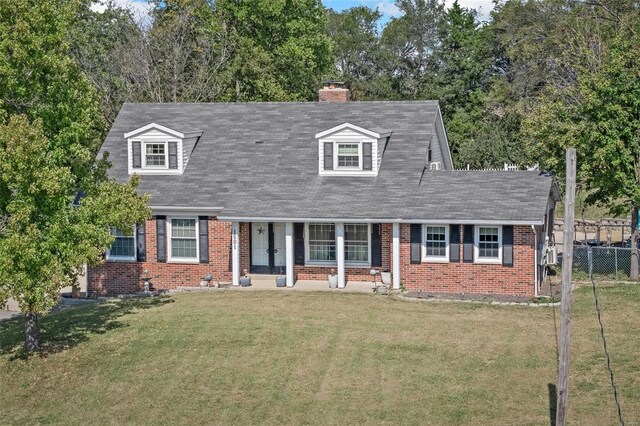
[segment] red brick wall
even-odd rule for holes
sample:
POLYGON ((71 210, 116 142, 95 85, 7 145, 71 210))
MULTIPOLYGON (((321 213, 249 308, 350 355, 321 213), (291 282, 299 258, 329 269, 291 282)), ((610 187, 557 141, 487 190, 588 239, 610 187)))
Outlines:
POLYGON ((209 245, 209 263, 205 264, 157 263, 156 258, 156 224, 155 220, 146 221, 146 262, 124 262, 106 261, 100 265, 88 268, 88 287, 89 293, 106 294, 120 294, 136 292, 143 290, 143 283, 141 277, 145 275, 145 269, 149 271, 155 289, 171 289, 180 286, 198 286, 202 277, 208 274, 223 281, 231 281, 231 223, 218 221, 213 218, 208 221, 209 245))
MULTIPOLYGON (((490 264, 448 263, 432 263, 410 264, 410 226, 404 223, 401 227, 401 281, 407 290, 416 291, 451 293, 501 294, 506 295, 533 296, 534 262, 534 235, 529 226, 514 226, 514 267, 490 264)), ((231 223, 218 221, 213 217, 209 222, 209 264, 157 263, 156 258, 156 224, 154 220, 146 221, 146 238, 147 262, 107 262, 88 269, 89 293, 116 294, 129 293, 142 290, 143 284, 140 277, 144 276, 144 269, 148 270, 156 289, 171 289, 180 286, 197 286, 204 275, 210 274, 224 282, 231 282, 231 223)), ((297 280, 325 280, 333 267, 323 267, 295 265, 294 270, 297 280)), ((392 224, 382 224, 382 270, 388 271, 392 270, 392 224)), ((240 268, 249 270, 250 254, 250 227, 248 223, 240 223, 240 268)), ((368 268, 346 267, 346 281, 372 281, 368 268)))
MULTIPOLYGON (((499 264, 455 263, 432 263, 410 264, 410 224, 401 224, 401 282, 408 291, 419 291, 438 293, 459 293, 492 294, 519 296, 534 296, 534 234, 530 226, 514 226, 514 267, 506 267, 499 264)), ((460 244, 460 257, 462 260, 462 244, 460 244)))

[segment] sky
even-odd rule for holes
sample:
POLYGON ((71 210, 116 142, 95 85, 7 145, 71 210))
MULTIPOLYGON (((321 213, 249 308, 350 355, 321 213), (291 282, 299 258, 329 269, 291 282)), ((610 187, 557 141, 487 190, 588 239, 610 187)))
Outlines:
MULTIPOLYGON (((392 16, 399 16, 400 13, 393 0, 322 0, 324 5, 338 11, 350 8, 356 6, 364 5, 373 8, 378 8, 383 15, 382 22, 383 24, 389 20, 392 16)), ((459 3, 462 7, 475 9, 478 13, 479 20, 489 20, 489 14, 493 7, 493 0, 459 0, 459 3)), ((116 0, 117 4, 130 7, 135 11, 136 15, 144 19, 146 17, 148 9, 148 3, 144 0, 116 0)), ((92 8, 99 11, 105 8, 97 1, 93 4, 92 8)), ((454 0, 445 0, 446 5, 450 6, 454 0)))

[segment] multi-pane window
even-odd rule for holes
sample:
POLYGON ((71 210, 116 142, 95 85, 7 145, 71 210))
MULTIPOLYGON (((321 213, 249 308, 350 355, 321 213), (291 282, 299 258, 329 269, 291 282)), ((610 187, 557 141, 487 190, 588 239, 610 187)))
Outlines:
POLYGON ((345 262, 365 263, 369 263, 369 228, 368 224, 345 224, 345 262))
POLYGON ((441 258, 446 259, 447 253, 447 240, 448 238, 446 226, 425 226, 425 258, 441 258))
POLYGON ((353 168, 359 168, 359 144, 338 144, 337 155, 338 163, 338 167, 353 168))
POLYGON ((309 260, 319 262, 335 262, 336 256, 335 225, 328 223, 311 223, 308 225, 309 243, 309 260))
POLYGON ((128 235, 113 227, 111 229, 111 233, 115 238, 108 252, 108 259, 135 259, 135 237, 132 231, 128 235))
POLYGON ((166 166, 166 145, 163 143, 146 143, 145 146, 145 165, 153 167, 162 167, 166 166))
POLYGON ((499 250, 500 246, 499 239, 499 227, 486 227, 480 226, 478 230, 478 259, 500 259, 499 250))
POLYGON ((179 259, 197 259, 197 242, 196 219, 186 218, 171 218, 171 257, 179 259))

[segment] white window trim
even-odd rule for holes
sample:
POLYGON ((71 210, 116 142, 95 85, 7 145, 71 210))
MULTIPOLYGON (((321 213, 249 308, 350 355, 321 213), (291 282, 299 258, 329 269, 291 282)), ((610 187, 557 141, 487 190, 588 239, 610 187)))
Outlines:
POLYGON ((424 224, 422 227, 422 261, 428 263, 449 263, 450 255, 450 226, 447 224, 424 224), (444 227, 445 231, 445 256, 427 256, 426 252, 427 248, 426 246, 427 240, 426 241, 427 231, 427 227, 444 227))
POLYGON ((169 160, 168 143, 171 141, 141 141, 142 169, 151 170, 169 170, 169 160), (165 166, 153 165, 147 165, 147 158, 146 149, 147 145, 164 145, 165 166))
POLYGON ((474 263, 485 264, 502 264, 502 251, 503 242, 502 225, 474 225, 474 232, 475 236, 474 247, 474 263), (498 258, 480 258, 479 253, 479 234, 480 227, 491 228, 498 228, 498 258))
POLYGON ((334 141, 333 153, 334 159, 334 171, 363 171, 363 141, 357 141, 352 142, 342 141, 334 141), (339 166, 338 163, 339 158, 338 151, 340 145, 357 145, 358 149, 358 167, 350 166, 339 166))
POLYGON ((190 216, 173 216, 167 218, 168 231, 167 234, 167 262, 172 263, 199 263, 200 256, 199 235, 199 222, 198 217, 190 216), (196 251, 196 257, 192 258, 176 257, 172 256, 172 219, 180 219, 195 220, 195 229, 196 251))
MULTIPOLYGON (((304 228, 305 254, 305 266, 324 266, 337 267, 337 261, 323 261, 311 260, 310 258, 309 241, 310 243, 309 234, 309 222, 306 222, 304 228)), ((363 268, 369 268, 371 265, 371 223, 367 223, 368 247, 368 262, 361 262, 347 261, 345 258, 345 266, 356 268, 360 267, 363 268)), ((313 222, 311 223, 328 224, 333 224, 335 227, 335 223, 329 222, 313 222)), ((350 222, 343 225, 358 223, 362 222, 350 222)), ((335 238, 336 250, 337 255, 337 237, 335 238)), ((346 236, 344 240, 346 247, 346 236)))
MULTIPOLYGON (((134 241, 134 252, 133 256, 111 256, 111 250, 109 249, 106 250, 106 260, 114 262, 133 262, 137 261, 137 229, 134 225, 132 237, 134 241)), ((112 232, 113 227, 111 227, 109 232, 112 232)))

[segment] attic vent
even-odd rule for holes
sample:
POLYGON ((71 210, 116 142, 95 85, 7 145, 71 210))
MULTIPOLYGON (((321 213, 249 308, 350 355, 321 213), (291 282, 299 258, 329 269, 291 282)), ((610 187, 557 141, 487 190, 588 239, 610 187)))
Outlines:
POLYGON ((442 163, 440 162, 430 162, 429 169, 432 170, 441 170, 442 168, 442 163))

